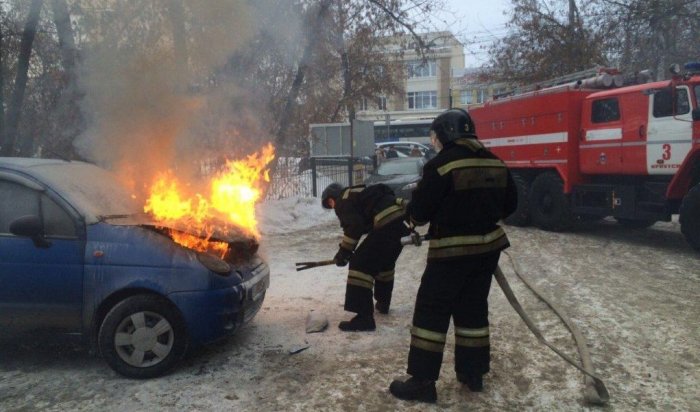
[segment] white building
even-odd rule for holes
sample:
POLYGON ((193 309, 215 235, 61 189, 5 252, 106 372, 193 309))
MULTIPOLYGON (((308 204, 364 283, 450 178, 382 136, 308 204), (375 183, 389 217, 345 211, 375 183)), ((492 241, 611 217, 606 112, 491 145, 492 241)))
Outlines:
POLYGON ((432 118, 455 103, 452 99, 451 92, 451 83, 452 73, 464 70, 464 62, 465 58, 463 45, 449 32, 434 32, 420 35, 424 42, 431 49, 424 60, 416 51, 415 40, 408 36, 391 43, 387 48, 387 52, 395 54, 400 57, 406 68, 405 94, 396 96, 388 96, 380 101, 378 105, 360 103, 360 109, 357 114, 358 119, 371 120, 385 120, 389 115, 390 119, 413 118, 432 118))

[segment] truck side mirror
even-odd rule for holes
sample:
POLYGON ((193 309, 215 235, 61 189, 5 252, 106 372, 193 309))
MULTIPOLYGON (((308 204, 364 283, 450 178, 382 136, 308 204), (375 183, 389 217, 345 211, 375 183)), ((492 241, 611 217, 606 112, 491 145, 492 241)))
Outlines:
POLYGON ((30 238, 36 247, 41 248, 48 248, 52 244, 43 237, 43 232, 44 228, 40 218, 35 215, 27 215, 18 218, 11 222, 9 226, 10 233, 11 233, 17 236, 26 237, 30 238))
POLYGON ((692 111, 692 119, 695 121, 699 121, 700 119, 700 108, 697 108, 692 111))

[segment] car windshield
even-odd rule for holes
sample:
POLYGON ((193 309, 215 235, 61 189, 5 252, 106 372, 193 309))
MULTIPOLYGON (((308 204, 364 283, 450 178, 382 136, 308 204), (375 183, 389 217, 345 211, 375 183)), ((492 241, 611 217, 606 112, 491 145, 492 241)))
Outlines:
POLYGON ((382 176, 395 175, 414 175, 419 174, 420 168, 420 162, 416 160, 411 159, 406 161, 386 161, 381 164, 378 169, 377 174, 382 176))
POLYGON ((51 187, 90 217, 120 216, 138 214, 141 210, 124 187, 113 174, 106 170, 90 164, 79 162, 41 165, 34 167, 35 172, 41 175, 43 180, 48 183, 51 187))

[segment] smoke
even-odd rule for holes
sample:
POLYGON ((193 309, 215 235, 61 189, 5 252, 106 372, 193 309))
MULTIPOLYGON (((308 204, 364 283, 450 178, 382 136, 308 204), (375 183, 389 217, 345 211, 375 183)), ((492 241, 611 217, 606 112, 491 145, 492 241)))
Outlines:
MULTIPOLYGON (((137 195, 144 195, 143 188, 149 186, 158 173, 170 170, 183 180, 191 179, 198 171, 202 160, 213 156, 228 157, 240 156, 236 149, 258 149, 262 142, 273 139, 261 122, 272 117, 263 110, 270 96, 260 96, 240 82, 241 76, 228 76, 225 83, 217 75, 234 53, 250 43, 258 30, 263 5, 272 6, 267 1, 259 2, 213 0, 143 0, 126 2, 113 0, 100 15, 89 17, 92 31, 85 36, 92 40, 84 51, 80 85, 84 95, 82 108, 88 120, 88 129, 74 144, 83 157, 117 172, 137 195)), ((275 33, 290 42, 290 17, 286 16, 285 30, 275 33)))

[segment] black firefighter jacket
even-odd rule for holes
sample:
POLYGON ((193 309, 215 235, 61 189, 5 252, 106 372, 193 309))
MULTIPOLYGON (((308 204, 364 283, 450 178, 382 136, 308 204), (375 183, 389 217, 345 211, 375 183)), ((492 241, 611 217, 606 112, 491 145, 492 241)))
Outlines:
POLYGON ((378 184, 367 187, 363 185, 346 188, 342 193, 341 197, 336 201, 335 212, 339 219, 344 233, 340 246, 353 252, 361 237, 374 229, 378 229, 395 220, 404 217, 404 209, 397 204, 393 191, 387 186, 383 184, 378 184))
POLYGON ((505 233, 496 223, 514 212, 517 205, 517 191, 511 175, 504 163, 482 145, 478 140, 471 138, 460 138, 445 145, 436 157, 432 159, 424 166, 422 179, 412 194, 412 199, 408 206, 408 213, 412 222, 418 226, 430 222, 429 230, 430 240, 428 260, 444 260, 490 253, 502 250, 510 245, 505 233))

